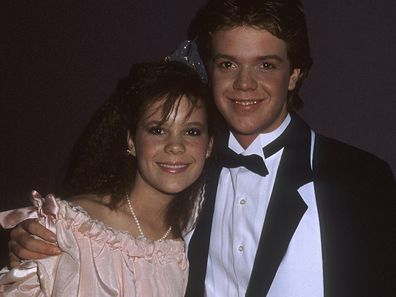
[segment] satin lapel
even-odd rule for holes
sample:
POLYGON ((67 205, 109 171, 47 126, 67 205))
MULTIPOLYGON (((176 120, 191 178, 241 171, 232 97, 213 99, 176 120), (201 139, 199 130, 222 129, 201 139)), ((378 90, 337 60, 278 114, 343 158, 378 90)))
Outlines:
POLYGON ((312 180, 312 172, 310 166, 310 145, 311 135, 309 127, 301 120, 297 116, 293 115, 292 122, 285 132, 281 137, 285 137, 285 146, 268 208, 256 255, 254 264, 246 295, 248 297, 261 296, 266 296, 273 280, 280 263, 288 247, 290 241, 299 223, 307 208, 305 203, 297 192, 298 188, 312 180))
POLYGON ((205 288, 205 280, 209 247, 210 238, 213 214, 214 210, 218 181, 221 170, 221 168, 217 168, 211 173, 211 177, 205 188, 205 198, 199 218, 193 235, 190 241, 188 253, 189 265, 189 276, 187 288, 185 296, 191 297, 194 296, 204 296, 205 288))
POLYGON ((216 153, 226 147, 227 147, 228 131, 225 131, 216 136, 216 140, 210 173, 205 188, 205 197, 195 230, 190 241, 188 253, 189 265, 189 277, 185 296, 190 297, 200 297, 204 296, 205 288, 205 281, 209 248, 211 229, 216 196, 219 178, 222 168, 218 162, 216 153))

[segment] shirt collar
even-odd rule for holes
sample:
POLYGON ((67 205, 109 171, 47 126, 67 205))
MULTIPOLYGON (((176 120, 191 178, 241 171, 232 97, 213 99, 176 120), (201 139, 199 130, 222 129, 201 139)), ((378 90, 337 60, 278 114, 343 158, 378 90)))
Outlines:
POLYGON ((260 156, 264 159, 263 149, 266 145, 270 143, 280 136, 285 130, 291 121, 291 117, 289 112, 286 117, 283 121, 279 127, 272 131, 267 133, 263 133, 259 134, 253 142, 249 146, 246 150, 241 146, 231 131, 230 134, 228 143, 228 147, 232 150, 238 154, 246 155, 250 155, 255 154, 260 156))

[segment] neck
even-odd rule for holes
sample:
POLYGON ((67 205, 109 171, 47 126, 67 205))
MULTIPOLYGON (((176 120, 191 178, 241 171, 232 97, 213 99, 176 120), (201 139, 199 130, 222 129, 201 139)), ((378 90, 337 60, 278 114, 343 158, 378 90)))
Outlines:
POLYGON ((240 133, 237 131, 232 131, 233 134, 235 138, 244 149, 247 149, 255 140, 260 134, 265 134, 273 132, 279 128, 284 122, 289 112, 285 111, 280 114, 276 119, 276 120, 271 123, 266 125, 259 131, 253 132, 248 134, 244 134, 240 133))
POLYGON ((135 224, 133 227, 131 232, 136 238, 149 239, 156 241, 162 241, 163 239, 172 237, 171 228, 167 222, 167 208, 170 202, 169 197, 159 197, 159 195, 147 195, 147 192, 143 193, 135 188, 131 192, 127 197, 125 202, 125 206, 131 214, 135 224))
POLYGON ((129 194, 129 197, 133 204, 133 208, 142 216, 149 220, 151 219, 155 220, 159 220, 163 221, 165 218, 167 208, 176 195, 173 195, 162 193, 154 189, 140 186, 138 181, 129 194))
POLYGON ((249 135, 245 135, 239 134, 235 132, 233 132, 234 135, 239 144, 245 149, 247 149, 250 145, 259 135, 260 134, 249 135))
POLYGON ((163 203, 163 201, 159 201, 162 199, 155 200, 157 199, 146 199, 149 197, 143 197, 136 193, 132 192, 129 196, 129 198, 132 203, 136 213, 139 214, 139 217, 143 217, 144 220, 158 223, 160 225, 165 225, 165 220, 168 203, 163 203))

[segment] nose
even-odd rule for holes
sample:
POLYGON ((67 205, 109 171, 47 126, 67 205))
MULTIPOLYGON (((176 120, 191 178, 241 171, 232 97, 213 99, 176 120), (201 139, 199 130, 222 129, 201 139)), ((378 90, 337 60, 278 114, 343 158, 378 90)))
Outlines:
POLYGON ((185 146, 182 137, 178 136, 170 136, 167 140, 167 142, 165 146, 165 152, 175 154, 179 154, 185 152, 185 146))
POLYGON ((253 73, 251 73, 250 69, 241 69, 238 73, 234 81, 233 87, 238 90, 249 91, 247 90, 252 90, 256 89, 258 85, 253 73))

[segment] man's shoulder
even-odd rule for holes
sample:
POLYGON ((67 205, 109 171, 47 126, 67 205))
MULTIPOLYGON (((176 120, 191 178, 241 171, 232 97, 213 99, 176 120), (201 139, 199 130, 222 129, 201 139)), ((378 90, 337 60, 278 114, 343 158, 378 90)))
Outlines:
POLYGON ((315 149, 319 150, 319 152, 337 156, 337 157, 341 157, 345 156, 352 157, 352 159, 361 158, 379 162, 385 162, 375 155, 362 149, 356 147, 352 145, 333 138, 328 137, 319 133, 316 133, 316 138, 315 149))
POLYGON ((392 172, 388 164, 377 156, 371 153, 346 143, 320 134, 316 134, 316 139, 314 153, 314 163, 320 168, 327 168, 336 171, 341 171, 347 173, 361 174, 364 173, 379 173, 384 172, 392 174, 392 172))

